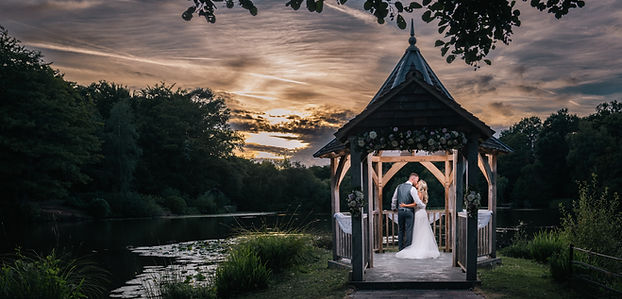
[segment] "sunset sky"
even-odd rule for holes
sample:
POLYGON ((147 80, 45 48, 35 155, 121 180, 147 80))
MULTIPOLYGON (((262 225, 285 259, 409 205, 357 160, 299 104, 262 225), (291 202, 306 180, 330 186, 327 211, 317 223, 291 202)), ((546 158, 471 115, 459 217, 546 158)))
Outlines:
MULTIPOLYGON (((309 164, 326 163, 310 156, 329 139, 338 127, 363 109, 386 78, 408 45, 408 32, 397 28, 394 22, 380 25, 362 9, 362 1, 349 0, 346 6, 338 6, 335 0, 326 0, 324 10, 321 14, 285 7, 285 0, 255 1, 259 14, 254 17, 241 8, 218 8, 216 24, 207 24, 203 18, 196 17, 190 22, 183 21, 179 15, 191 4, 186 0, 138 1, 90 0, 78 1, 1 0, 0 5, 0 24, 27 46, 42 51, 46 60, 63 73, 66 79, 83 84, 101 80, 111 81, 136 89, 164 81, 185 88, 206 87, 228 95, 228 104, 232 111, 232 126, 244 133, 246 141, 244 156, 262 158, 287 156, 309 164)), ((580 115, 592 113, 597 103, 622 98, 622 1, 618 0, 587 1, 585 8, 575 10, 560 20, 532 8, 520 0, 522 27, 516 28, 510 45, 498 47, 489 57, 494 63, 475 71, 460 60, 448 65, 433 44, 440 36, 435 25, 422 23, 419 10, 412 14, 419 47, 428 62, 456 100, 467 109, 498 131, 527 116, 535 115, 544 117, 564 107, 580 115)))

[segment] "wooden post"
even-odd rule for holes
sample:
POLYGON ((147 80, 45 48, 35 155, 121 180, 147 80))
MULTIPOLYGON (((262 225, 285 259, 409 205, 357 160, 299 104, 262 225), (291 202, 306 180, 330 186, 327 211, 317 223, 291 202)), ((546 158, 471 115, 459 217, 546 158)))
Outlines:
MULTIPOLYGON (((450 176, 451 172, 450 167, 451 167, 448 159, 448 156, 446 156, 445 167, 445 180, 444 184, 445 210, 445 247, 444 251, 447 252, 449 249, 449 225, 448 227, 449 219, 449 200, 450 176)), ((442 220, 441 222, 438 223, 442 223, 442 220)))
POLYGON ((368 233, 366 242, 369 250, 365 250, 365 254, 366 254, 369 261, 369 267, 372 268, 373 267, 374 237, 374 233, 373 198, 373 183, 372 172, 374 171, 372 167, 372 161, 371 159, 372 155, 371 153, 367 155, 365 169, 364 189, 365 197, 368 203, 367 208, 367 213, 368 215, 366 224, 368 229, 368 233))
MULTIPOLYGON (((466 280, 473 281, 477 280, 477 235, 478 231, 477 226, 478 216, 476 212, 474 215, 467 215, 466 265, 466 280)), ((478 151, 479 145, 478 136, 471 132, 468 136, 468 140, 465 148, 465 152, 467 160, 467 186, 475 186, 477 182, 476 180, 477 176, 476 175, 479 170, 478 167, 478 151)))
POLYGON ((376 175, 378 176, 377 189, 377 203, 378 215, 377 232, 379 239, 379 252, 382 253, 384 252, 383 247, 383 239, 382 222, 384 216, 383 213, 383 183, 384 185, 383 177, 382 162, 377 162, 376 167, 376 175))
POLYGON ((453 246, 452 254, 453 266, 456 267, 458 266, 458 250, 463 250, 465 249, 458 246, 459 230, 462 228, 457 220, 457 213, 463 210, 463 205, 464 179, 464 171, 465 167, 464 163, 463 152, 462 150, 458 150, 454 152, 454 180, 455 199, 453 205, 454 209, 452 215, 452 248, 453 246))
MULTIPOLYGON (((363 252, 364 250, 363 235, 362 208, 359 216, 352 215, 352 255, 351 253, 352 270, 351 281, 363 281, 364 269, 363 261, 364 262, 363 252)), ((363 185, 362 182, 363 177, 362 172, 361 154, 358 150, 356 143, 357 142, 356 138, 350 138, 351 167, 350 165, 352 181, 351 185, 354 190, 362 190, 363 185)))
POLYGON ((491 237, 490 242, 491 246, 490 255, 492 258, 496 258, 496 228, 497 206, 497 184, 498 180, 497 163, 497 156, 494 154, 488 156, 489 158, 490 168, 492 173, 491 178, 491 182, 488 195, 489 197, 489 208, 492 212, 491 223, 491 229, 490 233, 491 237))
POLYGON ((336 192, 337 188, 337 183, 338 177, 336 177, 337 163, 337 158, 330 158, 330 170, 331 178, 330 182, 331 198, 331 212, 330 216, 332 243, 333 244, 332 248, 333 260, 336 261, 338 260, 337 247, 337 233, 338 231, 336 227, 337 223, 334 216, 337 211, 338 207, 338 200, 335 196, 339 197, 338 192, 336 192))

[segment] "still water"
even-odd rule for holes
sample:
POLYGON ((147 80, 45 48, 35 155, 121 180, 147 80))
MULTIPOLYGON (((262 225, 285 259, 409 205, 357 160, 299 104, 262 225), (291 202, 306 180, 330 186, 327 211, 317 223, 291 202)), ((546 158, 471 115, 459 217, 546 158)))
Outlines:
POLYGON ((152 266, 170 265, 177 256, 166 258, 165 255, 144 253, 145 249, 155 252, 163 252, 161 245, 165 245, 198 240, 222 240, 235 234, 241 227, 246 228, 279 225, 279 227, 288 226, 296 228, 307 224, 313 231, 330 231, 328 215, 317 215, 311 216, 270 213, 241 213, 237 214, 171 217, 136 219, 120 219, 97 221, 58 223, 44 223, 12 225, 4 223, 0 229, 0 254, 10 254, 18 245, 25 252, 32 250, 45 254, 56 248, 57 253, 78 256, 88 255, 92 259, 112 273, 109 291, 122 287, 141 273, 148 272, 152 266))
MULTIPOLYGON (((218 215, 170 217, 137 219, 121 219, 98 221, 59 223, 44 223, 25 225, 13 225, 3 224, 0 233, 0 253, 6 254, 13 252, 14 248, 20 246, 24 251, 31 250, 45 254, 56 248, 57 253, 78 256, 89 255, 92 259, 112 273, 109 289, 114 296, 125 295, 131 297, 135 292, 138 278, 143 277, 158 267, 174 264, 184 259, 184 264, 192 268, 212 267, 212 264, 201 264, 197 261, 207 254, 217 252, 220 244, 242 227, 249 228, 265 225, 272 226, 277 223, 281 226, 299 227, 306 226, 317 232, 330 232, 329 215, 315 215, 311 216, 270 213, 242 213, 218 215), (171 246, 176 247, 182 246, 195 248, 178 255, 175 250, 171 250, 171 246), (134 289, 128 286, 134 284, 134 289)), ((531 231, 559 224, 559 212, 552 210, 521 210, 499 209, 497 219, 498 227, 512 227, 518 225, 521 221, 527 224, 531 231)), ((500 243, 507 243, 508 235, 498 237, 500 243)), ((219 256, 214 254, 213 258, 217 260, 219 256)))

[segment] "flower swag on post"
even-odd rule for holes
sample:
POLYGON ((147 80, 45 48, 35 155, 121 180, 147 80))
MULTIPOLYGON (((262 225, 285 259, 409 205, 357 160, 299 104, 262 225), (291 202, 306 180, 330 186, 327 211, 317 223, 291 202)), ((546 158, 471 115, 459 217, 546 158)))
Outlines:
POLYGON ((469 217, 474 217, 477 215, 481 200, 481 194, 478 192, 473 189, 475 188, 467 188, 466 192, 465 193, 464 200, 466 205, 467 211, 469 217))
POLYGON ((360 134, 356 140, 356 146, 362 151, 369 152, 381 150, 401 150, 418 151, 420 150, 432 152, 442 150, 449 150, 462 148, 466 144, 467 139, 464 133, 445 128, 435 129, 430 129, 426 128, 415 130, 401 130, 397 127, 394 127, 390 130, 373 130, 360 134))
POLYGON ((347 197, 347 203, 352 216, 360 216, 361 211, 361 207, 362 209, 364 205, 364 195, 362 192, 357 190, 353 190, 347 197))

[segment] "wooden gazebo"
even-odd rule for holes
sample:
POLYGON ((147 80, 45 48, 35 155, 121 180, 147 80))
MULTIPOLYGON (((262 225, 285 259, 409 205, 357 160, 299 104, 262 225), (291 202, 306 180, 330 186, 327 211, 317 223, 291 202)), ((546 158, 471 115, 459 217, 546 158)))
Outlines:
POLYGON ((417 162, 424 166, 444 187, 444 210, 428 210, 429 219, 441 250, 451 253, 451 263, 453 267, 461 267, 466 273, 466 281, 477 281, 476 270, 478 258, 495 258, 497 155, 512 150, 493 136, 493 130, 458 104, 443 85, 422 56, 411 28, 410 45, 385 82, 364 110, 337 131, 334 139, 313 155, 319 158, 329 158, 331 162, 331 208, 333 215, 340 213, 339 187, 349 168, 352 179, 352 187, 363 191, 367 205, 360 217, 352 216, 351 233, 346 233, 335 220, 333 224, 333 261, 351 263, 353 283, 365 281, 365 270, 374 268, 374 257, 395 245, 397 231, 394 211, 383 210, 383 188, 395 174, 409 162, 417 162), (479 190, 481 194, 488 192, 487 210, 481 215, 490 215, 490 221, 478 227, 478 212, 471 216, 463 212, 463 196, 466 186, 475 186, 475 171, 481 171, 488 184, 488 190, 479 190), (440 134, 441 138, 426 145, 422 133, 440 134), (448 140, 454 137, 459 141, 456 145, 448 140), (390 132, 380 139, 381 132, 390 132), (400 141, 397 134, 403 137, 400 141))

